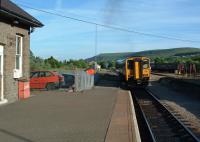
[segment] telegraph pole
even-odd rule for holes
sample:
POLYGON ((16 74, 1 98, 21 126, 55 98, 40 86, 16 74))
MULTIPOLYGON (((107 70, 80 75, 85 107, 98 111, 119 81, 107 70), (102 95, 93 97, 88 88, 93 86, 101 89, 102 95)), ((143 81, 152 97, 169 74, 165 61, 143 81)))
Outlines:
POLYGON ((95 70, 97 67, 97 55, 98 41, 98 25, 96 23, 95 28, 95 70))

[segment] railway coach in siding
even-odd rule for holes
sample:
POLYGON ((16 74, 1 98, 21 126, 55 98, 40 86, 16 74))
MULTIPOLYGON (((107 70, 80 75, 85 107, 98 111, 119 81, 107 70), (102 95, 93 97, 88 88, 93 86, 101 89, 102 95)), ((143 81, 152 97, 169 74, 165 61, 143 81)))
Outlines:
POLYGON ((151 70, 150 63, 150 59, 146 57, 129 57, 125 60, 124 61, 122 67, 122 75, 125 80, 128 84, 130 86, 139 86, 137 85, 147 86, 150 78, 151 70))

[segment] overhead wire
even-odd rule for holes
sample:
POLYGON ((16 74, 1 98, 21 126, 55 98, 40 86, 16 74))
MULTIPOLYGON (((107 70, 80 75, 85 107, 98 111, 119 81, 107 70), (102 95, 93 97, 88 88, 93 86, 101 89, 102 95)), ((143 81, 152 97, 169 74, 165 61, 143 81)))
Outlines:
POLYGON ((151 37, 164 39, 173 40, 184 42, 199 43, 200 43, 200 41, 185 39, 178 38, 172 37, 161 35, 149 33, 142 32, 129 29, 125 28, 120 26, 121 27, 111 25, 107 25, 103 24, 90 21, 77 18, 69 16, 64 15, 56 12, 52 12, 45 10, 37 8, 35 8, 31 6, 23 4, 18 2, 19 5, 23 7, 31 9, 37 11, 45 13, 56 16, 72 20, 80 22, 85 23, 96 26, 98 26, 114 30, 130 33, 146 36, 151 37))

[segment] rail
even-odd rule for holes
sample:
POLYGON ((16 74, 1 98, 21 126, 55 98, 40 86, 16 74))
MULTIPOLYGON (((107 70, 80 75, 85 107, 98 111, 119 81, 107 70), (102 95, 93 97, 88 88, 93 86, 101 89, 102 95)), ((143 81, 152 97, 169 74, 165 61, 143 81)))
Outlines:
MULTIPOLYGON (((141 129, 141 127, 145 127, 149 130, 142 135, 149 138, 148 139, 148 141, 155 142, 167 142, 171 141, 180 142, 200 142, 200 140, 180 121, 153 95, 150 91, 143 89, 135 89, 131 91, 132 93, 133 98, 134 102, 138 108, 140 115, 141 119, 143 119, 143 124, 139 123, 139 129, 141 129)), ((146 138, 145 142, 147 141, 147 139, 146 138)))

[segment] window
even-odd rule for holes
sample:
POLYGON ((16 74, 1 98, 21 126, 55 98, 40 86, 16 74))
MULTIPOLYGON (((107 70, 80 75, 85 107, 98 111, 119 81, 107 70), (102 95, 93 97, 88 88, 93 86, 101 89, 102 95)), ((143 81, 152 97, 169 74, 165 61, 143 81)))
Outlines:
POLYGON ((144 60, 143 63, 143 68, 145 69, 149 68, 149 61, 148 60, 144 60))
POLYGON ((70 75, 66 75, 65 78, 66 81, 73 81, 74 80, 74 76, 70 75))
POLYGON ((15 65, 15 69, 19 71, 21 77, 22 75, 22 55, 23 41, 23 37, 22 36, 16 35, 16 59, 15 63, 16 61, 15 65))
POLYGON ((51 77, 53 75, 49 72, 46 72, 46 77, 51 77))
POLYGON ((32 72, 31 74, 31 78, 38 78, 39 72, 32 72))
POLYGON ((39 74, 40 77, 45 77, 45 72, 40 72, 40 76, 39 74))
POLYGON ((133 62, 134 64, 133 60, 128 60, 127 64, 128 62, 128 69, 133 69, 134 67, 133 62))

